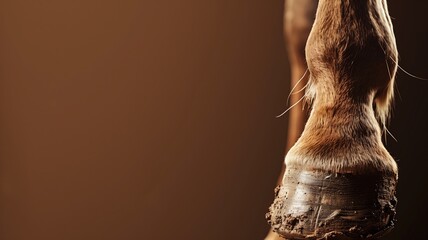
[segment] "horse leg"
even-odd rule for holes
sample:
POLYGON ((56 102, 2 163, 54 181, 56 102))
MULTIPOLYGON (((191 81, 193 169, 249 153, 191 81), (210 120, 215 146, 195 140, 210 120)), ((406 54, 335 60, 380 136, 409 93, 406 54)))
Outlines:
POLYGON ((393 31, 385 0, 319 0, 315 21, 306 46, 306 54, 310 76, 306 95, 308 100, 312 102, 312 111, 301 136, 287 154, 285 161, 287 168, 267 218, 274 231, 288 239, 338 239, 375 238, 384 234, 393 227, 396 200, 394 195, 398 172, 395 162, 382 144, 381 138, 393 93, 393 85, 397 64, 397 53, 393 31))
MULTIPOLYGON (((315 17, 317 2, 316 0, 285 0, 284 13, 284 34, 287 51, 290 64, 291 74, 290 89, 295 89, 291 92, 290 99, 290 105, 296 104, 289 112, 287 142, 285 152, 287 152, 294 144, 302 133, 307 117, 307 112, 303 110, 303 101, 299 101, 304 95, 304 91, 300 91, 306 86, 309 76, 307 72, 307 66, 305 56, 305 45, 315 17)), ((265 239, 266 240, 276 240, 283 239, 271 229, 265 239)), ((285 164, 283 164, 282 170, 278 180, 278 185, 281 184, 282 178, 285 171, 285 164)))

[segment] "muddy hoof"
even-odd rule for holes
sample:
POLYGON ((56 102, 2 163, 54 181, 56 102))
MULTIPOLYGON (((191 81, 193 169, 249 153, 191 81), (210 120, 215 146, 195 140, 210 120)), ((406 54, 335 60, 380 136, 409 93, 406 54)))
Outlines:
POLYGON ((379 238, 393 228, 396 202, 395 193, 396 181, 395 177, 378 174, 357 175, 349 173, 343 174, 338 174, 316 171, 299 170, 288 168, 284 176, 283 186, 277 187, 275 191, 275 199, 266 216, 269 223, 278 234, 287 239, 363 239, 372 239, 379 238))

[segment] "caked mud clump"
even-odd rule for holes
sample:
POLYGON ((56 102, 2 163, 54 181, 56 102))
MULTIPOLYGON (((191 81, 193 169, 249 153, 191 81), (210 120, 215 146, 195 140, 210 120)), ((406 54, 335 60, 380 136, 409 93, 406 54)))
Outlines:
POLYGON ((344 174, 332 174, 319 171, 299 171, 295 169, 287 169, 284 178, 284 185, 275 189, 275 199, 268 212, 266 218, 274 231, 287 239, 305 239, 318 240, 341 239, 374 239, 382 236, 393 228, 396 204, 395 191, 396 180, 394 176, 378 174, 357 175, 348 173, 344 174))

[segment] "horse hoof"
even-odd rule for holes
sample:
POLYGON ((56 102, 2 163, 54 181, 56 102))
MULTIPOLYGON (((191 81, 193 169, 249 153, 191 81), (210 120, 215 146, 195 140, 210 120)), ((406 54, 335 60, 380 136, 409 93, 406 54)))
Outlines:
POLYGON ((395 197, 396 177, 383 173, 373 174, 330 173, 317 170, 303 170, 287 168, 282 186, 276 188, 274 202, 270 207, 266 217, 273 230, 286 239, 318 239, 322 240, 337 239, 372 239, 379 238, 392 229, 394 225, 395 207, 397 202, 395 197))

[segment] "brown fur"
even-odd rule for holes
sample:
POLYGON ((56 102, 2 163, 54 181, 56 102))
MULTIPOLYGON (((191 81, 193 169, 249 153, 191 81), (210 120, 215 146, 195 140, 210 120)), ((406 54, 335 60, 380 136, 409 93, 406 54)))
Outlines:
POLYGON ((381 141, 382 131, 387 120, 393 95, 394 78, 397 69, 398 55, 391 22, 387 8, 386 0, 320 0, 318 7, 315 21, 306 46, 306 56, 310 74, 309 85, 305 95, 312 104, 312 111, 301 137, 288 153, 285 160, 287 167, 293 166, 339 172, 365 172, 370 171, 391 173, 397 175, 397 168, 396 163, 384 147, 381 141))

